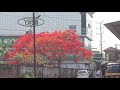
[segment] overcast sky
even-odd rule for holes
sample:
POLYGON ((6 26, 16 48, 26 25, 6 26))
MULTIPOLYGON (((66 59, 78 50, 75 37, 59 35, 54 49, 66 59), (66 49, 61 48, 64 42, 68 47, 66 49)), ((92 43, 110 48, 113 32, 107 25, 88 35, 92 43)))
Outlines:
MULTIPOLYGON (((106 23, 117 21, 119 21, 120 19, 120 12, 96 12, 94 15, 93 22, 94 20, 93 27, 93 35, 92 48, 98 48, 93 50, 100 50, 100 38, 99 31, 100 33, 99 26, 100 28, 99 24, 96 24, 95 21, 100 22, 103 20, 103 24, 106 23), (99 29, 96 29, 97 28, 99 29)), ((103 33, 102 35, 103 37, 103 50, 109 47, 115 47, 115 44, 120 44, 120 40, 110 31, 103 25, 101 26, 105 28, 102 29, 103 33)), ((117 47, 120 49, 120 46, 117 47)))

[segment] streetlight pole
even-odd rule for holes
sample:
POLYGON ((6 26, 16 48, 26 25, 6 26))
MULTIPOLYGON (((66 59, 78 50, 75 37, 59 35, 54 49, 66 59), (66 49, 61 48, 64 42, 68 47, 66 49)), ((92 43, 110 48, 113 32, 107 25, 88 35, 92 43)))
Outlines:
MULTIPOLYGON (((103 43, 102 38, 102 33, 103 35, 102 30, 102 26, 101 28, 102 22, 98 23, 100 24, 100 42, 101 54, 101 64, 102 64, 103 58, 102 47, 102 41, 103 43)), ((101 77, 102 79, 104 76, 104 75, 102 67, 101 68, 102 65, 101 65, 100 65, 101 77)))
MULTIPOLYGON (((103 35, 102 31, 102 27, 100 26, 102 26, 102 22, 100 22, 99 25, 100 25, 99 29, 100 31, 100 35, 99 33, 100 37, 100 49, 101 59, 100 63, 103 63, 102 62, 103 58, 102 47, 103 46, 102 43, 103 42, 102 39, 102 33, 103 35)), ((101 66, 101 64, 100 65, 100 71, 102 71, 101 66)), ((101 72, 101 77, 103 77, 102 73, 101 72)), ((98 22, 97 21, 97 23, 98 23, 98 22)))
POLYGON ((102 39, 102 33, 103 35, 102 28, 103 30, 102 23, 104 21, 99 22, 95 21, 92 22, 95 22, 101 26, 99 26, 100 34, 99 32, 100 38, 100 48, 101 60, 101 62, 103 58, 102 49, 103 44, 101 43, 103 42, 102 39))
POLYGON ((35 36, 35 12, 33 12, 33 31, 34 43, 34 75, 36 79, 36 50, 35 39, 36 39, 35 36))

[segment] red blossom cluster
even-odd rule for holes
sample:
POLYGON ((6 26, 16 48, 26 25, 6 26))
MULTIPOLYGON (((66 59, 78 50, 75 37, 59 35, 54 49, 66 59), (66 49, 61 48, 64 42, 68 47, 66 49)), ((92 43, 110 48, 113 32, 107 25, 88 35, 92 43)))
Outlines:
MULTIPOLYGON (((36 34, 36 54, 40 56, 43 56, 48 60, 52 62, 58 62, 60 66, 60 64, 64 61, 69 59, 67 58, 71 55, 74 55, 74 61, 77 62, 79 61, 79 58, 77 57, 81 57, 87 60, 90 60, 90 56, 92 56, 92 55, 91 51, 86 49, 85 47, 84 49, 84 45, 81 41, 80 38, 81 37, 77 35, 75 29, 74 31, 72 30, 67 30, 63 31, 55 31, 51 33, 45 32, 40 33, 36 34)), ((34 51, 34 43, 33 34, 29 34, 27 35, 23 35, 18 39, 16 41, 13 45, 14 50, 13 51, 9 51, 7 55, 7 57, 12 58, 17 54, 22 54, 24 56, 24 60, 26 60, 30 57, 29 56, 33 55, 34 51)))

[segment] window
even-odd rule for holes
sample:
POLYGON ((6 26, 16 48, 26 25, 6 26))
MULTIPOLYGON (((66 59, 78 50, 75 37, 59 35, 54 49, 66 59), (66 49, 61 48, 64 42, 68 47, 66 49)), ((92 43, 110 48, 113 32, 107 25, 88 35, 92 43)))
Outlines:
POLYGON ((105 72, 108 73, 110 73, 112 69, 112 66, 107 66, 107 68, 105 72))
POLYGON ((82 32, 80 33, 85 34, 86 34, 86 28, 82 28, 82 32))
POLYGON ((120 66, 118 65, 110 65, 112 66, 107 66, 106 72, 111 73, 109 72, 113 73, 117 73, 120 72, 120 66))
POLYGON ((104 54, 106 55, 106 60, 109 60, 109 54, 108 53, 104 54))
POLYGON ((69 29, 73 29, 76 30, 76 25, 71 25, 70 24, 69 29))
POLYGON ((88 72, 85 70, 79 70, 77 73, 77 74, 86 73, 88 72))
POLYGON ((112 72, 114 73, 118 73, 119 71, 119 65, 113 65, 112 68, 112 72))

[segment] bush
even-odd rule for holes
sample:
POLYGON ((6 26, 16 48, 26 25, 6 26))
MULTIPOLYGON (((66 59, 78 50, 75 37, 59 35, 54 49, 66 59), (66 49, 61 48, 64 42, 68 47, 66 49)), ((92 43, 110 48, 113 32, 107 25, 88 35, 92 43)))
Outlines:
POLYGON ((22 74, 19 78, 34 78, 34 75, 28 74, 30 75, 26 74, 22 74))

